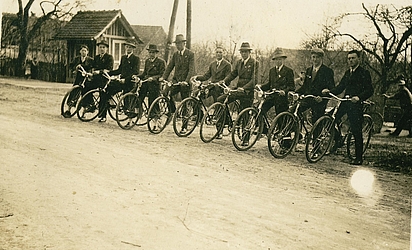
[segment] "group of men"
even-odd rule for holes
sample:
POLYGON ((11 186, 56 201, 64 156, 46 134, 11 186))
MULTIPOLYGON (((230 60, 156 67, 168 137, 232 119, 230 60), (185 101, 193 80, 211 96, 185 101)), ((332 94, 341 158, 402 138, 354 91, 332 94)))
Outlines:
MULTIPOLYGON (((224 51, 223 47, 217 47, 215 51, 216 59, 210 65, 204 75, 195 75, 195 64, 194 53, 186 48, 186 41, 183 35, 179 33, 174 41, 177 50, 172 56, 167 66, 164 60, 158 57, 159 51, 155 45, 148 45, 149 57, 146 61, 143 73, 139 74, 140 61, 139 57, 133 54, 134 44, 126 43, 126 55, 123 55, 118 70, 113 70, 113 57, 106 52, 109 46, 105 41, 98 43, 99 53, 94 59, 88 58, 84 50, 89 50, 82 46, 80 52, 81 56, 74 60, 73 67, 81 65, 87 70, 91 70, 94 76, 93 80, 86 90, 100 86, 106 82, 102 77, 101 73, 106 72, 110 75, 120 74, 123 81, 108 87, 107 96, 101 101, 107 101, 109 95, 121 90, 128 92, 132 89, 132 76, 137 76, 141 79, 147 80, 140 89, 140 94, 143 98, 148 95, 149 106, 160 93, 160 84, 164 79, 168 79, 174 69, 172 81, 181 84, 168 87, 164 91, 170 91, 170 96, 180 93, 182 99, 188 97, 192 91, 191 80, 223 84, 227 84, 230 88, 238 90, 229 96, 229 103, 236 100, 240 101, 240 109, 252 106, 255 87, 258 83, 259 71, 259 62, 251 56, 252 48, 248 42, 243 42, 239 50, 241 57, 233 66, 224 58, 224 51), (237 79, 236 83, 231 81, 237 79)), ((313 99, 304 100, 298 112, 302 112, 307 109, 312 109, 312 123, 325 113, 327 101, 321 98, 329 93, 339 94, 343 92, 351 97, 351 102, 342 104, 337 118, 347 113, 355 139, 356 157, 352 164, 362 165, 363 142, 362 137, 362 123, 363 119, 362 102, 373 95, 373 90, 370 73, 360 65, 360 52, 355 50, 348 52, 348 62, 350 67, 345 73, 339 84, 335 87, 334 74, 332 69, 323 64, 324 51, 315 47, 311 52, 311 60, 312 66, 306 69, 302 86, 296 90, 299 94, 318 96, 313 99)), ((273 105, 277 113, 288 110, 289 104, 287 96, 289 91, 295 91, 294 74, 292 69, 285 65, 286 55, 282 49, 277 48, 272 57, 275 66, 270 69, 268 82, 261 85, 262 90, 277 89, 277 93, 266 100, 262 108, 263 112, 267 112, 273 105)), ((223 102, 227 96, 220 87, 212 84, 210 94, 215 102, 223 102)), ((101 105, 100 122, 106 121, 107 105, 101 105)), ((175 111, 174 104, 171 111, 175 111)))

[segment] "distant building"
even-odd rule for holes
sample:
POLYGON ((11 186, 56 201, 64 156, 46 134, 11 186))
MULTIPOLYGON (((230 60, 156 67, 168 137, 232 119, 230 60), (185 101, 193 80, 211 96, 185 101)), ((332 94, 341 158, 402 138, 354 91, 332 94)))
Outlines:
POLYGON ((159 50, 159 54, 162 55, 164 54, 165 46, 167 38, 167 35, 162 26, 137 25, 131 25, 136 34, 138 34, 140 39, 144 42, 143 43, 139 45, 140 51, 141 51, 139 55, 143 60, 148 57, 148 53, 147 50, 148 44, 156 44, 159 50))

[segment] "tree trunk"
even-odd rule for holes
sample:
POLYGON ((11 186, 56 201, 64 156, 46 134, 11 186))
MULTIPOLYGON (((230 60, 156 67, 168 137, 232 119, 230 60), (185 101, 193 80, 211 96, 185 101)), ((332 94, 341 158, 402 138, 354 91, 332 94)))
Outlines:
POLYGON ((174 4, 173 6, 171 18, 169 28, 167 42, 165 50, 164 60, 167 62, 168 62, 171 45, 173 41, 174 29, 178 5, 179 0, 174 0, 174 4))
POLYGON ((29 43, 25 35, 24 38, 22 34, 19 47, 19 51, 16 64, 16 75, 20 77, 24 77, 25 73, 26 64, 27 50, 28 52, 29 43))

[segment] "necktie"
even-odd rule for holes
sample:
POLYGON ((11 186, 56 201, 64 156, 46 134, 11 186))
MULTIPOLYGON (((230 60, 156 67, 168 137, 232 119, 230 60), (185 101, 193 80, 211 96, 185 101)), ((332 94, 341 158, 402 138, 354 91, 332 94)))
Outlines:
POLYGON ((220 61, 218 61, 217 64, 217 69, 220 65, 220 61))
POLYGON ((312 80, 313 82, 315 78, 317 73, 317 69, 315 68, 313 68, 312 75, 312 80))

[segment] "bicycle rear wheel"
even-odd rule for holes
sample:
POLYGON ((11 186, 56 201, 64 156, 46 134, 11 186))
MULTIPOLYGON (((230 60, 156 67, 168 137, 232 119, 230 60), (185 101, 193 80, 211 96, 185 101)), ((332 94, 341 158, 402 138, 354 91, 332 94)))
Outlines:
POLYGON ((183 100, 179 105, 176 110, 175 114, 173 118, 173 128, 176 135, 180 137, 186 137, 190 135, 195 129, 199 122, 202 111, 197 99, 190 97, 183 100))
POLYGON ((236 149, 240 151, 245 151, 251 148, 256 143, 260 136, 262 132, 263 128, 263 121, 262 116, 258 116, 258 110, 252 107, 245 109, 241 111, 234 123, 233 128, 234 128, 231 133, 232 142, 236 149))
POLYGON ((77 110, 77 103, 81 97, 82 88, 79 85, 75 86, 67 92, 63 98, 61 105, 61 115, 66 118, 70 118, 75 115, 75 114, 77 110))
POLYGON ((206 113, 203 118, 200 127, 200 137, 203 142, 208 143, 214 140, 222 131, 225 123, 226 113, 227 112, 224 105, 218 102, 213 104, 207 109, 206 113))
POLYGON ((323 116, 317 120, 313 126, 307 137, 305 148, 305 155, 308 162, 313 163, 317 162, 325 155, 329 148, 331 143, 334 138, 335 132, 333 120, 330 116, 323 116))
MULTIPOLYGON (((229 102, 228 107, 229 115, 231 119, 226 121, 225 123, 228 123, 224 126, 228 129, 223 129, 222 132, 224 136, 229 135, 232 131, 232 127, 233 129, 234 122, 237 118, 241 111, 240 108, 240 104, 238 100, 235 101, 230 103, 229 102)), ((225 118, 228 119, 228 117, 225 118)))
MULTIPOLYGON (((362 131, 363 145, 363 149, 362 153, 365 153, 370 141, 372 133, 373 127, 373 120, 370 115, 366 114, 363 115, 362 131)), ((355 160, 355 140, 353 134, 350 132, 347 137, 347 153, 349 158, 353 160, 354 158, 355 160)))
POLYGON ((369 115, 371 118, 373 122, 373 124, 372 133, 377 134, 375 133, 380 133, 383 126, 383 124, 384 120, 382 115, 380 113, 376 112, 371 112, 373 113, 369 113, 369 115))
POLYGON ((114 120, 116 121, 116 109, 117 105, 119 102, 122 96, 123 96, 121 91, 120 91, 111 96, 107 105, 108 105, 108 108, 107 108, 109 116, 114 120))
POLYGON ((128 130, 129 129, 130 129, 135 126, 138 120, 140 119, 141 115, 141 109, 139 106, 139 99, 136 94, 132 93, 126 93, 128 94, 122 96, 117 104, 115 112, 116 121, 120 128, 128 130))
POLYGON ((87 92, 79 101, 77 105, 77 115, 80 120, 84 122, 88 122, 94 120, 99 114, 99 106, 101 95, 101 90, 99 89, 95 89, 87 92))
POLYGON ((148 128, 149 131, 154 134, 158 134, 162 132, 165 128, 169 122, 171 118, 171 114, 169 100, 165 97, 161 96, 157 98, 153 101, 153 102, 149 109, 148 114, 147 124, 148 128))
POLYGON ((136 125, 137 126, 143 126, 147 124, 148 116, 148 106, 146 102, 146 100, 142 100, 144 101, 141 104, 141 114, 139 119, 137 120, 136 125))
POLYGON ((301 129, 299 125, 300 124, 294 115, 288 112, 283 112, 278 115, 274 119, 270 128, 268 132, 268 148, 271 154, 276 158, 283 158, 290 154, 292 150, 298 142, 301 129))

